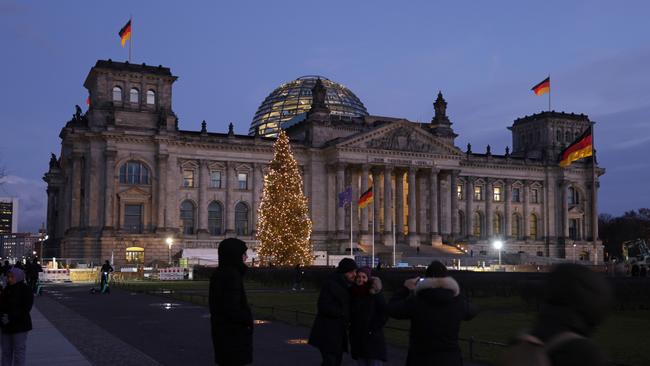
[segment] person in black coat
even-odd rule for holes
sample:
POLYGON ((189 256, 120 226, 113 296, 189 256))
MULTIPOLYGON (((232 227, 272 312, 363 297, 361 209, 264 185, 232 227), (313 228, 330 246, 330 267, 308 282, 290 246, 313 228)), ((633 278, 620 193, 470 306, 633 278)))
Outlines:
POLYGON ((356 285, 352 288, 351 299, 350 348, 352 358, 356 360, 360 366, 373 366, 380 365, 387 360, 386 344, 383 329, 388 317, 386 306, 386 302, 382 293, 382 284, 380 278, 371 276, 371 268, 362 266, 357 272, 356 285))
POLYGON ((589 268, 576 264, 560 264, 549 275, 545 290, 545 300, 539 315, 537 323, 531 334, 545 343, 554 342, 557 344, 547 353, 553 366, 568 366, 589 365, 594 366, 607 365, 607 359, 598 345, 589 338, 603 321, 613 305, 613 290, 603 275, 593 272, 589 268), (557 339, 567 334, 572 334, 566 342, 557 343, 557 339))
POLYGON ((438 261, 434 261, 428 267, 424 278, 416 278, 407 280, 402 288, 398 290, 388 304, 388 311, 390 316, 399 319, 410 319, 409 346, 406 365, 421 366, 435 365, 446 366, 459 366, 463 364, 458 339, 461 321, 471 319, 476 313, 460 292, 459 284, 452 278, 448 276, 446 267, 438 261))
POLYGON ((211 327, 213 346, 215 354, 215 363, 222 366, 235 366, 251 364, 253 357, 253 318, 247 299, 243 283, 243 277, 247 268, 245 264, 247 247, 243 241, 233 238, 227 238, 220 243, 218 249, 219 262, 218 267, 213 273, 210 279, 209 300, 209 305, 211 316, 211 327))
POLYGON ((24 365, 26 358, 26 346, 27 332, 32 330, 32 324, 30 312, 33 305, 33 293, 24 281, 25 277, 24 270, 17 268, 12 268, 8 273, 8 284, 0 297, 0 316, 2 359, 2 365, 24 365))
POLYGON ((323 285, 320 292, 317 305, 317 314, 309 338, 309 344, 319 349, 321 353, 323 366, 336 366, 341 364, 343 352, 348 350, 348 340, 347 333, 350 317, 350 288, 355 281, 357 266, 355 261, 349 258, 344 258, 339 263, 336 272, 323 285))

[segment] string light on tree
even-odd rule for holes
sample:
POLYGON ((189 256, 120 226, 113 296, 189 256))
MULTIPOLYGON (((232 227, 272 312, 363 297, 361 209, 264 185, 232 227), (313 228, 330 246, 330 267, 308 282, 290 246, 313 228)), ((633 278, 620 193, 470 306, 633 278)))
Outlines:
POLYGON ((312 223, 309 214, 306 198, 303 193, 302 180, 298 165, 294 157, 289 143, 289 139, 282 130, 276 139, 274 155, 268 174, 264 178, 264 183, 262 197, 258 213, 259 220, 257 237, 260 242, 258 254, 264 261, 271 262, 278 266, 309 265, 313 262, 313 251, 310 239, 312 228, 312 223))

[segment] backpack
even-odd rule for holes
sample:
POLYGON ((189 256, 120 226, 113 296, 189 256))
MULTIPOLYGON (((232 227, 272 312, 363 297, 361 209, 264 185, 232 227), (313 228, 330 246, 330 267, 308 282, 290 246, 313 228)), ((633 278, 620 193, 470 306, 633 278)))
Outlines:
POLYGON ((528 334, 523 334, 517 338, 517 342, 509 347, 505 352, 500 363, 501 366, 553 366, 549 354, 553 349, 572 340, 583 339, 584 337, 576 333, 567 331, 557 334, 545 343, 535 336, 528 334))

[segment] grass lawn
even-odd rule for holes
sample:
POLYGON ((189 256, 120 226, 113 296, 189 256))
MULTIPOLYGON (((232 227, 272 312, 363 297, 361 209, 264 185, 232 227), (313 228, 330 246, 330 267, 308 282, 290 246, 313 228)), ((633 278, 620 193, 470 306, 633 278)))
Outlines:
MULTIPOLYGON (((475 298, 472 301, 481 307, 481 313, 473 320, 462 324, 460 336, 465 339, 473 338, 479 340, 506 343, 511 337, 533 325, 536 315, 536 309, 528 307, 519 297, 497 297, 475 298)), ((616 363, 626 365, 650 365, 650 356, 646 347, 650 346, 648 331, 650 327, 650 310, 645 310, 615 311, 600 328, 595 336, 595 341, 600 344, 616 363)), ((301 325, 311 326, 316 308, 318 293, 312 290, 294 292, 289 289, 268 289, 255 282, 249 281, 245 284, 249 301, 257 318, 275 319, 301 325)), ((133 290, 150 291, 169 290, 173 293, 162 294, 187 301, 207 305, 208 281, 170 281, 168 282, 134 282, 124 285, 133 290)), ((409 322, 391 319, 388 323, 385 332, 387 338, 390 343, 399 346, 407 346, 409 322)), ((487 361, 494 361, 503 348, 481 344, 474 344, 474 354, 476 359, 487 361)), ((468 356, 468 342, 462 342, 461 345, 468 356)), ((391 295, 386 293, 387 300, 391 295)))

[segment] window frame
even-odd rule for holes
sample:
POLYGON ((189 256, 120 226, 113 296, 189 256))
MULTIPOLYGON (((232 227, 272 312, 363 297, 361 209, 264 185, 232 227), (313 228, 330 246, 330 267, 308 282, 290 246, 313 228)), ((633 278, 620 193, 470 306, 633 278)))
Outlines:
POLYGON ((511 202, 520 203, 521 201, 521 189, 518 187, 514 187, 512 188, 511 197, 511 202), (516 191, 516 195, 515 193, 516 191))
POLYGON ((235 232, 237 236, 246 236, 250 235, 250 207, 245 202, 241 201, 235 205, 235 232), (244 212, 239 210, 240 206, 247 210, 244 212), (244 223, 245 227, 240 227, 241 223, 244 223), (245 220, 242 219, 245 217, 245 220))
POLYGON ((138 88, 132 87, 131 87, 129 91, 129 102, 132 104, 139 104, 140 102, 140 92, 138 88), (135 102, 133 99, 135 94, 135 102))
POLYGON ((139 234, 143 233, 144 209, 144 205, 140 203, 124 203, 124 211, 123 230, 129 233, 135 234, 139 234), (139 212, 137 216, 138 217, 138 221, 137 225, 129 222, 130 221, 126 219, 136 217, 136 215, 130 214, 128 212, 128 208, 137 207, 139 208, 139 212))
POLYGON ((208 230, 211 236, 218 236, 224 234, 224 224, 223 226, 224 212, 223 205, 218 201, 211 201, 208 206, 208 230), (214 207, 218 207, 217 212, 220 213, 213 218, 212 213, 216 211, 211 209, 214 207), (213 230, 213 228, 218 228, 218 230, 213 230))
POLYGON ((248 183, 249 177, 249 173, 247 172, 237 172, 237 176, 238 188, 240 190, 248 190, 249 185, 248 183), (241 175, 245 176, 245 180, 241 180, 241 175))
POLYGON ((193 235, 196 230, 196 205, 190 200, 185 200, 181 202, 180 209, 180 213, 179 217, 181 222, 182 233, 185 235, 193 235), (185 225, 190 219, 186 214, 184 218, 184 213, 188 212, 192 213, 191 214, 191 220, 192 226, 185 225), (190 205, 191 210, 183 207, 186 203, 190 205))
POLYGON ((474 185, 474 191, 473 193, 475 202, 476 201, 483 201, 484 199, 484 186, 482 185, 474 185))
POLYGON ((156 94, 155 90, 151 89, 148 89, 146 93, 146 105, 150 106, 154 106, 156 103, 156 94), (150 97, 152 98, 150 101, 150 97))
POLYGON ((123 90, 121 86, 115 85, 112 89, 112 101, 115 102, 123 102, 123 90), (116 99, 116 91, 118 94, 119 98, 116 99))
POLYGON ((196 188, 196 181, 195 177, 196 175, 196 171, 195 169, 187 168, 183 168, 182 171, 182 187, 185 188, 196 188), (185 173, 191 173, 191 176, 187 177, 185 173))
POLYGON ((503 194, 502 187, 500 186, 494 186, 493 189, 493 196, 492 198, 494 202, 502 202, 503 200, 503 194))
POLYGON ((118 177, 119 184, 126 185, 151 185, 151 173, 149 167, 141 161, 137 160, 128 160, 120 165, 118 177), (134 170, 137 165, 138 171, 137 175, 132 172, 132 167, 134 170))
POLYGON ((221 189, 223 188, 223 171, 219 170, 211 170, 210 173, 210 188, 221 189), (214 175, 218 173, 219 174, 218 185, 215 185, 215 182, 214 175))

